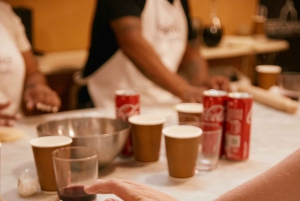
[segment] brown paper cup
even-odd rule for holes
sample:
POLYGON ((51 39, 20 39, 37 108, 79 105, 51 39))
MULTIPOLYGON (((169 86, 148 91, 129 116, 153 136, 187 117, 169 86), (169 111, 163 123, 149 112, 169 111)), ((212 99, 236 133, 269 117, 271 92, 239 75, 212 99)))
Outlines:
POLYGON ((171 177, 181 178, 185 178, 192 177, 195 173, 196 164, 198 153, 199 140, 202 133, 202 131, 199 127, 187 125, 177 125, 164 128, 162 132, 165 137, 166 150, 168 165, 168 170, 171 177))
POLYGON ((280 66, 272 65, 258 65, 260 66, 256 66, 257 78, 257 82, 258 86, 262 88, 267 90, 271 87, 275 85, 277 85, 278 81, 279 75, 281 72, 281 68, 280 66))
POLYGON ((199 103, 180 103, 176 105, 175 104, 175 108, 178 113, 178 122, 182 122, 181 123, 185 122, 187 123, 195 121, 195 119, 198 119, 199 123, 200 122, 202 118, 203 108, 203 104, 199 103))
POLYGON ((58 148, 70 146, 72 142, 72 138, 65 136, 44 136, 46 137, 41 137, 33 139, 30 142, 33 151, 35 162, 36 167, 41 187, 41 190, 45 192, 56 192, 57 190, 54 171, 53 164, 52 156, 52 152, 58 148))
POLYGON ((134 156, 137 161, 144 162, 153 162, 158 160, 160 151, 161 139, 161 134, 163 125, 165 121, 165 118, 157 115, 143 114, 145 115, 136 115, 129 118, 129 121, 132 125, 131 131, 132 135, 134 156))

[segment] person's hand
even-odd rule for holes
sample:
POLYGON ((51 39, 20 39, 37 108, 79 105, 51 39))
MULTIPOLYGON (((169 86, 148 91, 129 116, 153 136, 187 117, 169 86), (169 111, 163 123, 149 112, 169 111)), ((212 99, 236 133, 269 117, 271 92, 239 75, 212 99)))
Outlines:
POLYGON ((209 88, 211 89, 215 89, 229 92, 230 90, 230 81, 227 77, 221 76, 211 76, 213 77, 209 77, 208 80, 207 80, 205 85, 209 88))
POLYGON ((35 107, 39 110, 46 112, 56 112, 60 109, 61 103, 60 99, 55 91, 54 91, 48 86, 44 84, 35 84, 26 88, 24 92, 24 99, 26 106, 27 110, 33 110, 35 107))
MULTIPOLYGON (((143 185, 131 181, 125 180, 110 179, 106 180, 97 180, 94 184, 85 186, 84 189, 86 193, 91 194, 114 194, 116 195, 125 201, 177 201, 176 199, 159 191, 153 189, 147 186, 143 185)), ((117 201, 117 199, 110 198, 105 200, 106 201, 117 201)))
POLYGON ((15 121, 21 118, 21 116, 19 114, 13 115, 2 114, 1 111, 2 110, 6 108, 10 105, 10 102, 6 102, 8 103, 0 104, 0 126, 14 126, 15 121))
POLYGON ((194 102, 199 103, 203 102, 203 92, 209 88, 203 87, 194 86, 190 85, 191 86, 186 87, 181 94, 180 98, 181 98, 183 102, 194 102))

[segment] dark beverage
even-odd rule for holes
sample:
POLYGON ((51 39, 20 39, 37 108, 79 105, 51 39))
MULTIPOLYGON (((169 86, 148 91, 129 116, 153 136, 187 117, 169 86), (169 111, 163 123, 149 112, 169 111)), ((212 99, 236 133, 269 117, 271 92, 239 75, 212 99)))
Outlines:
POLYGON ((206 45, 210 47, 214 47, 214 46, 218 45, 222 37, 222 29, 215 26, 209 26, 211 27, 206 27, 203 31, 203 41, 206 45))
POLYGON ((84 192, 83 186, 70 186, 72 187, 67 187, 59 190, 58 192, 59 198, 62 201, 92 201, 96 200, 96 195, 94 194, 88 194, 84 192))

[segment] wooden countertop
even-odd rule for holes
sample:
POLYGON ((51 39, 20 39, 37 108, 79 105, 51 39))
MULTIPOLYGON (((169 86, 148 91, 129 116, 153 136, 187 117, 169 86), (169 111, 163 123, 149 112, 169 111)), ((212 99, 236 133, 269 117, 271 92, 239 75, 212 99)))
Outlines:
MULTIPOLYGON (((201 47, 200 52, 203 57, 210 60, 242 56, 265 53, 277 52, 289 49, 289 43, 284 40, 273 40, 269 39, 261 40, 255 39, 250 36, 224 36, 220 44, 216 47, 201 47)), ((45 55, 37 57, 40 68, 43 73, 48 74, 54 73, 62 70, 69 69, 81 70, 85 64, 88 55, 88 51, 84 49, 76 50, 56 52, 46 53, 45 55)))

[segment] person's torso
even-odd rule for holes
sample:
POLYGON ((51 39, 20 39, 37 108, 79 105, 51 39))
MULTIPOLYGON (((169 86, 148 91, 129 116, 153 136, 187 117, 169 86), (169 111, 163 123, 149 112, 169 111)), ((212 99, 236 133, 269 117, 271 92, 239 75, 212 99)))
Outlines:
MULTIPOLYGON (((171 72, 176 73, 186 46, 187 38, 187 24, 184 10, 183 9, 180 0, 174 0, 173 4, 171 4, 167 1, 163 0, 147 0, 141 16, 142 32, 145 39, 153 48, 159 56, 164 64, 171 72)), ((162 103, 168 103, 173 101, 178 102, 178 99, 168 92, 159 87, 142 75, 128 58, 124 55, 122 51, 119 50, 95 72, 88 78, 88 87, 94 104, 99 107, 101 106, 106 107, 113 104, 113 97, 116 90, 121 89, 133 89, 139 91, 141 95, 142 104, 148 105, 162 103)))
POLYGON ((4 25, 0 22, 0 80, 0 103, 6 103, 7 101, 11 101, 11 105, 6 109, 0 112, 2 113, 11 114, 15 114, 19 109, 21 98, 23 86, 25 71, 25 66, 23 58, 14 41, 12 36, 9 33, 4 25))

